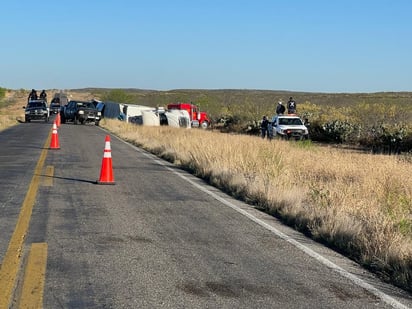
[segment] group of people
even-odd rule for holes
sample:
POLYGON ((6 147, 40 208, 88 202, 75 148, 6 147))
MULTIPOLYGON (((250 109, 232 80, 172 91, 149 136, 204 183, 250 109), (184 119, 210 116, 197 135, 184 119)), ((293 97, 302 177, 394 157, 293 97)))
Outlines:
MULTIPOLYGON (((296 114, 296 104, 295 100, 291 97, 290 96, 288 103, 287 101, 287 106, 288 114, 296 114)), ((286 109, 281 100, 279 100, 278 105, 276 109, 276 114, 278 115, 282 115, 285 113, 286 109)))
MULTIPOLYGON (((270 123, 266 116, 263 116, 261 123, 261 134, 262 138, 266 138, 264 137, 270 138, 269 127, 270 123)), ((291 97, 290 97, 287 103, 287 110, 288 114, 296 114, 297 106, 295 100, 291 97)), ((276 108, 276 114, 278 115, 282 115, 286 112, 286 108, 280 99, 276 108)))
POLYGON ((37 91, 34 89, 32 89, 28 97, 28 100, 36 100, 40 98, 41 99, 46 101, 47 103, 47 94, 45 90, 42 90, 40 94, 40 96, 38 96, 37 91))

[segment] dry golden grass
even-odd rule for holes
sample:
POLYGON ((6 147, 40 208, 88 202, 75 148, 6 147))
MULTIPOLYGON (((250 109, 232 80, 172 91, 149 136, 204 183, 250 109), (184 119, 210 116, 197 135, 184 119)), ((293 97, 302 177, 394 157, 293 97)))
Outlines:
POLYGON ((231 194, 281 218, 285 221, 314 238, 329 245, 379 273, 385 279, 411 291, 412 260, 412 164, 398 156, 387 156, 343 151, 332 148, 315 146, 310 144, 281 141, 267 141, 253 136, 225 134, 194 129, 179 129, 168 127, 152 127, 138 126, 117 121, 104 119, 101 124, 117 135, 158 155, 190 171, 231 194))
POLYGON ((5 107, 0 109, 0 131, 14 125, 24 120, 24 111, 23 107, 26 103, 27 97, 24 97, 22 93, 14 91, 7 91, 5 99, 4 99, 7 103, 5 107))

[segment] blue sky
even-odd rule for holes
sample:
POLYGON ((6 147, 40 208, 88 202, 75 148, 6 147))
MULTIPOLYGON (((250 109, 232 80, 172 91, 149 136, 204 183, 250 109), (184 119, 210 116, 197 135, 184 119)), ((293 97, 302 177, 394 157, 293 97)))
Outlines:
POLYGON ((47 1, 12 0, 2 2, 0 57, 0 87, 15 89, 67 89, 91 87, 132 88, 161 90, 180 89, 255 89, 323 92, 352 92, 412 91, 412 17, 412 1, 406 0, 275 0, 271 1, 261 0, 201 0, 197 1, 169 0, 129 0, 47 1))

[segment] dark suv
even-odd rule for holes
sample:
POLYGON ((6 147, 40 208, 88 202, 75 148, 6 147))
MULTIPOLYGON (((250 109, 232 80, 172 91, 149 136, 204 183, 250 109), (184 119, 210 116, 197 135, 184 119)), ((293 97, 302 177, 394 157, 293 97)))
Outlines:
POLYGON ((62 106, 66 105, 68 102, 68 98, 66 94, 61 92, 60 93, 56 93, 51 101, 50 106, 50 112, 56 114, 60 112, 62 106))
POLYGON ((32 120, 42 120, 48 123, 49 119, 49 109, 45 100, 29 100, 27 105, 28 106, 24 107, 25 111, 25 122, 29 122, 32 120))
POLYGON ((61 110, 60 114, 62 123, 66 123, 68 121, 73 121, 75 125, 79 123, 83 124, 92 122, 96 125, 98 125, 101 117, 101 113, 100 113, 92 102, 80 101, 72 100, 61 110))
POLYGON ((58 98, 53 98, 50 104, 50 112, 56 114, 60 112, 61 107, 60 103, 60 99, 58 98))

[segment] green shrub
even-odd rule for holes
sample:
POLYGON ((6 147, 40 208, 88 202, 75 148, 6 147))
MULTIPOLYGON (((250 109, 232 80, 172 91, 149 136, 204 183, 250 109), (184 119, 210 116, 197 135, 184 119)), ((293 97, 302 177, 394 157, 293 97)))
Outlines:
POLYGON ((121 103, 133 103, 133 96, 129 94, 125 91, 120 89, 115 89, 107 92, 102 95, 102 101, 109 101, 121 103))
POLYGON ((0 87, 0 100, 4 98, 5 98, 5 96, 7 89, 0 87))

